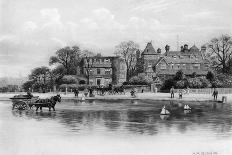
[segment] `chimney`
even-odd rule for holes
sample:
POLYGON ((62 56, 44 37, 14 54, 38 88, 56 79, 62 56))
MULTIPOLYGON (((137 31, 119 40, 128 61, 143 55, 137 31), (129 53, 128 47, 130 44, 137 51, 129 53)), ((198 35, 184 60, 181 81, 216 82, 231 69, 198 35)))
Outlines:
POLYGON ((158 55, 159 54, 161 53, 161 49, 159 47, 157 50, 158 55))
POLYGON ((181 52, 183 52, 184 48, 185 47, 181 46, 181 52))
MULTIPOLYGON (((168 52, 169 52, 170 48, 170 46, 168 45, 165 46, 165 51, 168 52)), ((158 53, 158 50, 157 51, 158 53)))
POLYGON ((184 50, 188 50, 188 45, 186 43, 184 46, 184 50))

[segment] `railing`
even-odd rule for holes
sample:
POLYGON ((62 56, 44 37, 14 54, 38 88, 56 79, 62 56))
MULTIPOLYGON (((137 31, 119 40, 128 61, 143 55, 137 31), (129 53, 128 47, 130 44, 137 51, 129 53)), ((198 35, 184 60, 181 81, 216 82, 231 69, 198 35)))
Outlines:
MULTIPOLYGON (((213 88, 204 88, 202 89, 189 89, 189 93, 198 94, 212 94, 214 90, 213 88)), ((217 88, 219 94, 232 94, 232 88, 217 88)), ((181 89, 184 90, 186 92, 188 92, 188 89, 181 89)), ((179 92, 179 89, 176 89, 176 92, 179 92)))

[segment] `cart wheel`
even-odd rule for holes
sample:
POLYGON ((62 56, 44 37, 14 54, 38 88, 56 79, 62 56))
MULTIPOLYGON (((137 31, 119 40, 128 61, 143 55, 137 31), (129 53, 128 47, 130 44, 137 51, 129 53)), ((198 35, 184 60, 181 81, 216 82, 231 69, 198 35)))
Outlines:
POLYGON ((12 108, 12 110, 17 109, 18 109, 19 105, 18 104, 14 104, 12 108))
POLYGON ((28 109, 28 106, 25 102, 21 101, 18 103, 18 108, 16 109, 20 110, 24 110, 28 109))

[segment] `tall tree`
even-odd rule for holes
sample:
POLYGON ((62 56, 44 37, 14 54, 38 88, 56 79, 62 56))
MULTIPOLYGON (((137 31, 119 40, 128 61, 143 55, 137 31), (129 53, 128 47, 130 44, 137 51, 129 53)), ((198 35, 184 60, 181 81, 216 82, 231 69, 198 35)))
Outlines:
POLYGON ((35 83, 34 84, 42 88, 45 88, 49 81, 49 75, 50 69, 48 67, 42 66, 40 67, 34 68, 29 76, 29 80, 31 80, 35 83))
POLYGON ((116 55, 121 56, 124 60, 127 68, 126 79, 128 82, 129 80, 133 75, 136 70, 136 51, 138 50, 139 46, 138 44, 132 41, 125 41, 123 42, 122 42, 118 45, 114 48, 116 48, 115 53, 116 55))
POLYGON ((223 35, 217 38, 213 38, 208 44, 208 56, 210 56, 212 63, 212 67, 213 67, 218 70, 220 70, 224 73, 227 73, 228 69, 227 70, 228 66, 227 64, 230 59, 231 59, 232 51, 232 40, 231 36, 227 35, 223 35))
POLYGON ((72 74, 76 74, 76 68, 79 64, 81 60, 81 52, 78 46, 68 47, 62 48, 56 51, 56 56, 51 56, 49 62, 50 65, 57 64, 63 65, 66 71, 66 74, 70 75, 72 74))

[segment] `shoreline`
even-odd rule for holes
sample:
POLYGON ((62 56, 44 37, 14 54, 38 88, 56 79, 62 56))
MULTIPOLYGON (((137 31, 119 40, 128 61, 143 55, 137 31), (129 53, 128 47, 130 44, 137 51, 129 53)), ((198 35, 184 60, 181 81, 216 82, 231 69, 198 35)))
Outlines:
MULTIPOLYGON (((213 98, 211 94, 184 94, 182 99, 177 98, 179 97, 177 93, 176 93, 174 98, 172 98, 170 97, 170 93, 150 93, 152 92, 139 93, 138 92, 137 97, 133 98, 129 95, 131 94, 127 92, 125 95, 105 95, 103 96, 97 95, 94 97, 86 97, 85 100, 142 100, 161 101, 183 101, 202 102, 221 102, 222 100, 222 96, 226 96, 227 98, 227 103, 232 103, 232 95, 228 94, 219 94, 218 99, 217 101, 213 100, 213 98)), ((80 93, 78 98, 75 97, 73 93, 69 93, 67 94, 61 93, 62 101, 73 100, 77 100, 75 101, 81 100, 82 93, 80 93)), ((0 93, 0 101, 12 101, 8 98, 12 97, 17 94, 26 94, 25 93, 18 93, 0 93)), ((33 93, 34 96, 38 96, 41 98, 48 98, 52 96, 56 95, 56 93, 33 93)))

